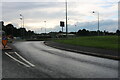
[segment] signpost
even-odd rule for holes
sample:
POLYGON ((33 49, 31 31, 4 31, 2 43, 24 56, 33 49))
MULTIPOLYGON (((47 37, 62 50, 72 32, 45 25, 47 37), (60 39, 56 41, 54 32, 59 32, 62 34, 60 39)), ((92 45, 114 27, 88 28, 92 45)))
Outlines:
POLYGON ((64 22, 65 21, 60 21, 60 26, 62 27, 62 31, 63 33, 64 22))

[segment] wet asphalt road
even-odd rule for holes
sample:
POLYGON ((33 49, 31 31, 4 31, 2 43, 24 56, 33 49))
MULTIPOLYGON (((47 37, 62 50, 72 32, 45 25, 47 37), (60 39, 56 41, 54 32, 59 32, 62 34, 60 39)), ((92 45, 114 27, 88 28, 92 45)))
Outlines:
MULTIPOLYGON (((43 78, 117 78, 118 76, 118 61, 114 60, 107 59, 90 56, 81 54, 79 54, 72 52, 65 51, 49 47, 50 46, 43 45, 45 44, 41 41, 40 41, 32 42, 34 41, 31 41, 27 42, 17 42, 13 45, 21 52, 18 52, 19 54, 35 66, 26 67, 25 65, 20 64, 11 58, 7 55, 3 53, 3 77, 6 78, 43 78)), ((15 56, 14 52, 13 54, 9 54, 12 56, 16 58, 18 58, 18 56, 15 56)), ((22 62, 26 63, 23 61, 22 61, 22 62)), ((19 60, 21 61, 20 58, 19 60)))

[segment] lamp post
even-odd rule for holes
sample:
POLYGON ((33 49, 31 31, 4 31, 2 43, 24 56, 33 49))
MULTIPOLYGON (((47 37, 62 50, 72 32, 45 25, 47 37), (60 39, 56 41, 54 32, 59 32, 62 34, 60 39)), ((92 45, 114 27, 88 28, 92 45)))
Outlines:
POLYGON ((45 35, 46 33, 46 21, 44 21, 45 25, 45 35))
POLYGON ((68 35, 68 30, 67 19, 67 0, 66 0, 65 5, 66 3, 66 38, 68 35))
MULTIPOLYGON (((78 29, 77 28, 77 24, 75 24, 75 29, 78 29)), ((75 34, 77 34, 77 31, 75 30, 75 34)))
POLYGON ((21 35, 24 39, 24 29, 23 31, 24 27, 24 17, 21 13, 20 15, 21 25, 21 35), (23 22, 22 23, 22 21, 23 21, 23 22))
POLYGON ((20 14, 20 20, 23 21, 23 22, 21 22, 21 28, 23 26, 24 29, 24 16, 22 14, 20 14), (23 23, 23 24, 22 24, 23 23))
POLYGON ((20 18, 21 22, 21 29, 22 27, 22 18, 20 18))
MULTIPOLYGON (((99 12, 97 12, 98 16, 98 37, 99 35, 99 12)), ((93 13, 96 13, 94 10, 93 13)))

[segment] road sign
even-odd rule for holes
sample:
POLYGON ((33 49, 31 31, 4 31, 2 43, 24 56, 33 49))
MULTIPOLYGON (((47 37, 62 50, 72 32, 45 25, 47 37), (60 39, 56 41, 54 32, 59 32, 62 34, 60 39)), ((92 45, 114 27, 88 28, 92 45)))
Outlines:
POLYGON ((6 37, 3 37, 2 39, 2 43, 5 49, 5 45, 6 46, 8 41, 6 37))
POLYGON ((63 27, 64 27, 64 22, 62 21, 60 21, 60 26, 63 27))

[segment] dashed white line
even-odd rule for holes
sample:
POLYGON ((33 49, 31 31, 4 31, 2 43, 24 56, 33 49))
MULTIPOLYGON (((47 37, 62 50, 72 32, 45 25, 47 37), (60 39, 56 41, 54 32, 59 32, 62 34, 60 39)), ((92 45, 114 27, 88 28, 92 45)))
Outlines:
POLYGON ((6 52, 4 53, 12 59, 23 65, 27 67, 31 67, 30 66, 22 62, 10 55, 6 52))
POLYGON ((14 53, 20 58, 31 66, 34 67, 35 65, 31 63, 21 56, 16 52, 14 53))

